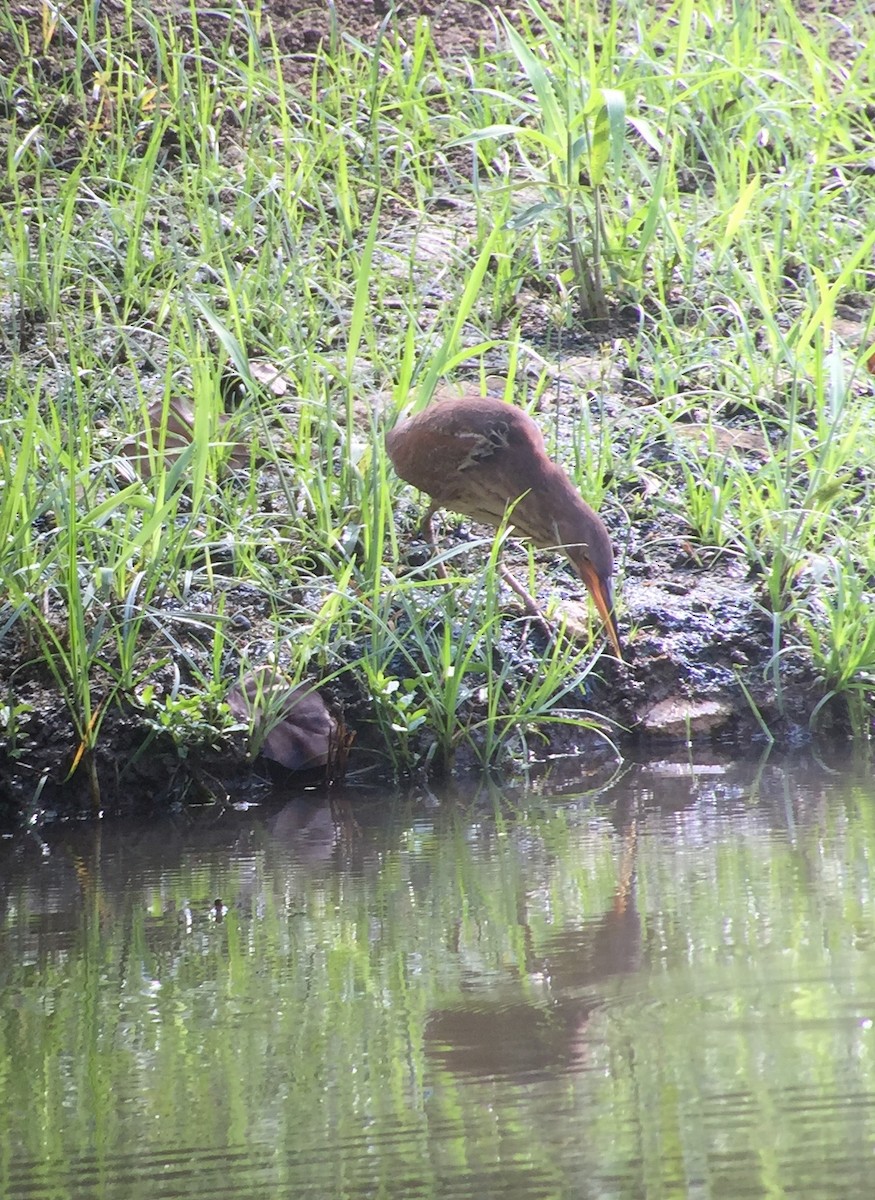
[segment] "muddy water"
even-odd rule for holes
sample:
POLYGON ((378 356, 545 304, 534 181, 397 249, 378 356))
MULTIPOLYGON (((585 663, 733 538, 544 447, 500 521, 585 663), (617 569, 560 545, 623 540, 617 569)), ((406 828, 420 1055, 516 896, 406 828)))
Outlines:
POLYGON ((794 763, 673 760, 631 768, 599 791, 578 769, 526 796, 490 791, 437 798, 361 797, 350 807, 289 800, 246 812, 204 812, 158 825, 69 829, 0 842, 0 1195, 7 1198, 380 1197, 724 1197, 872 1198, 875 1170, 875 785, 867 762, 826 764, 811 757, 794 763))

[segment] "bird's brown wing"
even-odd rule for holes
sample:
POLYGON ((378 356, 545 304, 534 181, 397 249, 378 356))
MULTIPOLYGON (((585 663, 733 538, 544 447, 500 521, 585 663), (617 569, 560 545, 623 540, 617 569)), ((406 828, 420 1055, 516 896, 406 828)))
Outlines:
POLYGON ((540 482, 543 443, 536 425, 526 414, 494 398, 462 398, 431 406, 389 432, 385 443, 398 475, 433 498, 433 507, 444 507, 495 527, 503 521, 507 508, 540 482))

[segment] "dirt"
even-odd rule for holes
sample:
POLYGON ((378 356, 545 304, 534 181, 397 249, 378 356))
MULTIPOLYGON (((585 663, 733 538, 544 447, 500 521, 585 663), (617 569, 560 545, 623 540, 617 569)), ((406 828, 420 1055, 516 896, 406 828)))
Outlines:
MULTIPOLYGON (((763 603, 761 582, 729 554, 704 556, 686 539, 689 531, 681 515, 672 519, 661 505, 658 527, 648 515, 647 474, 657 481, 661 459, 673 452, 669 445, 651 445, 642 453, 640 482, 611 489, 602 512, 617 548, 621 575, 620 611, 627 656, 625 666, 604 658, 586 691, 568 699, 608 718, 620 744, 656 744, 693 737, 749 747, 766 723, 774 736, 790 745, 808 738, 807 721, 823 689, 802 662, 784 661, 779 690, 772 675, 772 621, 763 603), (654 544, 680 548, 654 558, 654 544)), ((146 733, 139 713, 112 708, 105 711, 96 758, 67 779, 75 747, 68 716, 49 677, 21 666, 40 657, 8 633, 0 652, 0 675, 8 693, 15 677, 15 701, 29 709, 20 722, 18 740, 8 738, 0 754, 0 815, 13 820, 92 811, 91 779, 100 778, 103 800, 115 809, 164 808, 173 803, 238 798, 272 782, 271 769, 248 764, 242 741, 179 747, 165 730, 146 733)), ((338 0, 333 6, 305 0, 274 0, 263 7, 292 81, 309 77, 314 52, 325 39, 344 34, 372 44, 381 28, 409 38, 417 19, 429 18, 439 50, 446 55, 469 54, 496 41, 496 7, 471 0, 410 0, 390 8, 384 0, 338 0)), ((349 768, 374 778, 380 759, 369 696, 336 683, 325 692, 356 737, 349 768)), ((226 593, 226 613, 252 630, 251 644, 273 645, 275 616, 257 590, 242 584, 226 593)), ((566 340, 561 351, 580 371, 598 371, 605 347, 626 331, 620 313, 607 325, 566 340)), ((501 649, 521 671, 535 671, 546 647, 543 633, 510 615, 501 649)), ((635 407, 648 403, 646 394, 618 356, 612 367, 617 386, 601 415, 619 428, 633 420, 635 407)), ((44 80, 63 79, 74 61, 71 39, 61 31, 37 58, 44 80)), ((556 727, 544 758, 585 750, 591 760, 605 756, 600 739, 581 742, 580 734, 556 727)), ((570 600, 581 595, 578 581, 548 556, 545 587, 570 600)), ((171 16, 182 38, 190 37, 189 1, 153 0, 151 13, 171 16)), ((9 6, 35 46, 41 45, 40 6, 15 0, 9 6)), ((549 324, 534 305, 527 315, 522 335, 544 352, 551 349, 549 324)), ((569 376, 563 375, 542 403, 541 419, 561 421, 569 376)), ((201 36, 221 43, 229 31, 228 16, 206 9, 199 16, 201 36)), ((821 712, 821 726, 834 735, 847 731, 847 713, 837 704, 821 712)), ((407 521, 406 552, 413 558, 418 553, 414 527, 419 514, 412 497, 399 519, 407 521)), ((18 47, 0 42, 0 67, 11 75, 17 69, 18 47)), ((106 2, 101 11, 122 37, 124 4, 106 2)), ((237 17, 231 38, 243 54, 252 31, 237 17)), ((448 522, 444 532, 450 542, 470 536, 469 527, 448 522)), ((71 121, 69 154, 74 162, 78 123, 71 121)), ((751 470, 757 470, 760 447, 750 446, 751 470)), ((209 608, 212 596, 191 598, 209 608)), ((471 766, 460 753, 456 770, 471 766)), ((148 53, 148 31, 142 27, 144 53, 148 53)), ((267 26, 258 35, 268 45, 267 26)))

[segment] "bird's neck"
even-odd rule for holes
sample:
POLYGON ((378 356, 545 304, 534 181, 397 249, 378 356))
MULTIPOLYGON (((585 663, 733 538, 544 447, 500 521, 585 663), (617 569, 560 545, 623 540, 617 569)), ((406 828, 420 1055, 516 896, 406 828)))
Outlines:
POLYGON ((557 544, 572 545, 587 542, 593 521, 599 520, 590 506, 584 501, 579 492, 564 472, 558 467, 551 463, 552 470, 550 474, 549 487, 558 532, 560 536, 557 544))

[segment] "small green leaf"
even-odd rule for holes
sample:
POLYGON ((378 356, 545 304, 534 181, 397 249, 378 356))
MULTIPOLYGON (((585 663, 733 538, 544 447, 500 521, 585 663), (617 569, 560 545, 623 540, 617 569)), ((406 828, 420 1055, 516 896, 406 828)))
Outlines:
POLYGON ((504 15, 500 14, 503 26, 512 50, 526 75, 540 105, 541 124, 547 136, 564 145, 566 141, 567 123, 558 102, 548 72, 519 33, 509 22, 504 15))
POLYGON ((549 201, 543 201, 528 207, 506 222, 506 229, 517 230, 527 227, 548 216, 553 216, 563 211, 563 206, 557 202, 549 201))
POLYGON ((744 188, 730 213, 720 247, 721 253, 725 253, 732 241, 736 232, 744 220, 753 198, 760 186, 760 176, 756 173, 744 188))
POLYGON ((625 95, 617 89, 600 89, 593 97, 589 107, 596 113, 592 128, 589 167, 590 180, 593 186, 598 186, 603 182, 609 158, 613 162, 614 170, 618 169, 621 163, 625 137, 625 95))

